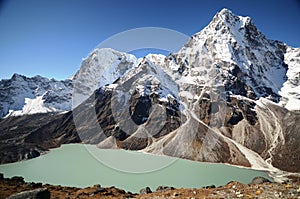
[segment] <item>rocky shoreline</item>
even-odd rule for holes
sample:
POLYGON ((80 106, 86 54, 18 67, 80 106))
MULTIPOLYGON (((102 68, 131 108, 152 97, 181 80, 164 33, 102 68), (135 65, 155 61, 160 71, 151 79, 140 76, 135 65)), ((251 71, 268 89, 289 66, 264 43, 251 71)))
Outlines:
POLYGON ((138 199, 153 198, 161 199, 166 198, 186 198, 190 199, 211 198, 277 198, 293 198, 297 199, 300 198, 300 178, 292 178, 287 181, 282 183, 272 182, 262 177, 255 177, 250 184, 244 184, 234 181, 230 182, 224 186, 216 187, 213 185, 205 187, 192 189, 190 188, 175 188, 167 186, 159 186, 153 193, 149 187, 141 189, 139 194, 135 193, 127 192, 121 189, 114 187, 109 187, 105 188, 98 184, 90 187, 82 188, 70 187, 30 182, 25 182, 23 178, 21 177, 4 178, 3 174, 0 174, 0 199, 10 198, 11 199, 19 199, 28 198, 45 199, 49 198, 60 199, 83 198, 101 198, 105 199, 124 198, 136 198, 138 199))

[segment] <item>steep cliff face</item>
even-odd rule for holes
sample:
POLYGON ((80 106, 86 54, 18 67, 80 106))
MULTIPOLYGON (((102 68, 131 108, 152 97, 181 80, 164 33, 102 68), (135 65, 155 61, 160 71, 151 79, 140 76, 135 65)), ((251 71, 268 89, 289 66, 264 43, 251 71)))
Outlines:
MULTIPOLYGON (((96 144, 100 148, 120 148, 132 150, 140 150, 156 154, 161 154, 200 161, 228 163, 273 171, 280 174, 279 170, 300 172, 300 148, 299 143, 300 111, 299 49, 294 49, 281 42, 269 40, 256 28, 253 21, 248 17, 236 16, 226 8, 215 15, 210 24, 200 32, 193 35, 180 51, 167 56, 151 54, 140 60, 131 55, 110 49, 96 49, 84 60, 80 69, 70 81, 74 88, 71 94, 74 111, 58 115, 56 114, 25 115, 12 122, 12 117, 8 117, 0 121, 0 125, 6 129, 1 138, 2 147, 11 146, 9 139, 16 140, 14 136, 23 129, 35 129, 31 131, 23 131, 24 139, 18 139, 15 145, 20 146, 25 143, 24 148, 33 149, 37 148, 39 153, 50 147, 55 147, 62 143, 77 142, 96 144), (38 127, 36 123, 25 123, 32 117, 42 119, 38 127), (44 142, 43 137, 50 138, 44 142), (44 120, 47 116, 49 121, 44 120)), ((27 157, 24 151, 15 152, 12 148, 6 147, 12 157, 21 154, 18 158, 2 158, 3 162, 15 161, 27 157)), ((43 103, 55 101, 56 97, 52 97, 47 90, 50 96, 42 95, 43 103)), ((64 99, 64 95, 59 95, 57 99, 64 99)), ((71 103, 68 98, 62 103, 71 103)), ((7 84, 4 80, 1 85, 7 84)))

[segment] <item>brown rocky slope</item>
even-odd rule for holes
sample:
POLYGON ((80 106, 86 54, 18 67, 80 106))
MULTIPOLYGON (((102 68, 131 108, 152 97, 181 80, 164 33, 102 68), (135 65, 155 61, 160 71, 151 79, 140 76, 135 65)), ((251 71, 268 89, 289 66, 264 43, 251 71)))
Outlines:
POLYGON ((171 198, 186 198, 190 199, 215 198, 259 198, 266 199, 264 198, 272 199, 283 198, 296 199, 300 197, 300 183, 299 179, 290 179, 289 181, 282 183, 278 183, 270 182, 264 178, 258 177, 254 178, 251 184, 244 184, 234 181, 220 187, 209 186, 202 188, 187 189, 183 188, 176 189, 172 187, 164 186, 159 186, 156 191, 152 192, 149 188, 142 189, 140 194, 131 193, 114 187, 104 188, 100 185, 96 185, 85 188, 81 188, 60 186, 38 183, 32 183, 24 182, 23 177, 3 178, 3 174, 0 174, 0 199, 4 199, 8 197, 10 199, 31 198, 29 197, 40 199, 57 198, 55 199, 88 198, 118 199, 133 198, 141 199, 152 198, 162 199, 171 198))

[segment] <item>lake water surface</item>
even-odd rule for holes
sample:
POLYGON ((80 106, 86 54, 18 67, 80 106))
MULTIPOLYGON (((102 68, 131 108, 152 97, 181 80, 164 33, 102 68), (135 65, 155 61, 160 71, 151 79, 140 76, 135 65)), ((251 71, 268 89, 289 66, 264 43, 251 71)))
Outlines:
POLYGON ((0 172, 4 173, 5 177, 22 176, 28 181, 40 182, 67 186, 86 187, 96 184, 100 184, 105 187, 114 186, 132 192, 137 192, 142 188, 148 186, 154 191, 159 185, 165 185, 177 187, 196 188, 213 184, 217 186, 225 184, 233 180, 248 184, 254 177, 259 176, 268 177, 266 172, 240 168, 223 164, 219 164, 203 163, 163 156, 157 156, 138 152, 119 150, 98 149, 95 145, 68 144, 52 150, 47 154, 34 159, 8 164, 0 165, 0 172))

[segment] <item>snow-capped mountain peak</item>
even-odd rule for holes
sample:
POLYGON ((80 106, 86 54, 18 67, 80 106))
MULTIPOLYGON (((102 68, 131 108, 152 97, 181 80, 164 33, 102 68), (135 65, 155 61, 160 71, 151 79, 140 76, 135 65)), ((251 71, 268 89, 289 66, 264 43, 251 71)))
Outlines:
MULTIPOLYGON (((62 111, 71 109, 71 100, 73 96, 73 107, 84 101, 98 88, 112 83, 124 76, 132 69, 146 61, 152 65, 159 66, 183 88, 187 85, 208 86, 212 84, 212 80, 218 79, 220 84, 233 94, 240 95, 254 99, 265 97, 277 102, 282 98, 281 104, 292 110, 291 102, 299 101, 299 88, 298 55, 299 49, 293 49, 280 42, 269 40, 257 29, 250 17, 237 16, 228 9, 223 9, 213 17, 209 25, 199 32, 192 36, 188 42, 178 53, 174 53, 167 56, 154 54, 150 54, 142 58, 138 59, 133 55, 108 48, 100 49, 96 48, 84 59, 78 72, 66 81, 49 80, 40 76, 29 78, 15 73, 10 80, 1 80, 0 85, 0 117, 5 116, 10 110, 21 111, 26 104, 35 99, 41 103, 47 103, 46 110, 62 111), (42 95, 44 100, 38 100, 42 95)), ((25 113, 31 113, 27 107, 25 113)))
POLYGON ((163 64, 166 57, 165 55, 159 54, 151 54, 151 53, 145 56, 146 60, 147 59, 151 62, 159 66, 163 64))
POLYGON ((240 28, 244 27, 252 21, 250 17, 246 16, 247 17, 239 16, 238 16, 232 13, 233 12, 229 10, 225 8, 224 8, 213 17, 212 23, 216 24, 217 20, 218 22, 222 21, 225 24, 231 27, 237 26, 237 24, 240 28))
POLYGON ((112 83, 116 80, 124 75, 128 70, 137 65, 138 61, 136 57, 133 55, 122 52, 119 52, 110 48, 105 48, 101 49, 97 48, 91 52, 83 61, 80 68, 74 76, 73 79, 74 86, 73 107, 75 107, 86 99, 98 88, 112 83))
MULTIPOLYGON (((216 14, 208 26, 200 32, 193 35, 189 41, 177 54, 181 60, 185 60, 187 64, 185 73, 192 73, 191 68, 200 67, 211 65, 210 69, 205 69, 208 75, 210 70, 215 70, 228 90, 233 90, 233 93, 240 94, 240 89, 234 89, 229 85, 233 85, 233 81, 243 82, 246 90, 244 95, 253 99, 257 99, 260 97, 268 97, 274 101, 278 102, 280 98, 278 93, 286 79, 285 74, 286 74, 287 66, 284 61, 285 45, 279 42, 269 40, 257 29, 250 17, 237 16, 227 9, 224 9, 216 14)), ((195 81, 201 81, 201 77, 197 77, 195 81)))

